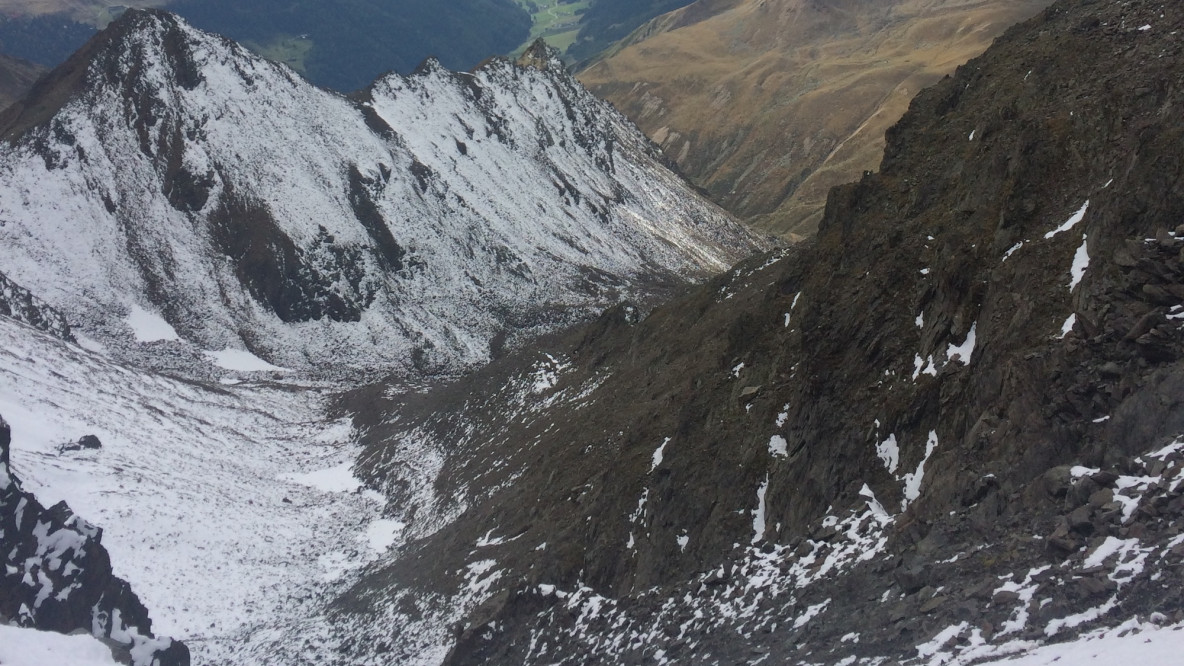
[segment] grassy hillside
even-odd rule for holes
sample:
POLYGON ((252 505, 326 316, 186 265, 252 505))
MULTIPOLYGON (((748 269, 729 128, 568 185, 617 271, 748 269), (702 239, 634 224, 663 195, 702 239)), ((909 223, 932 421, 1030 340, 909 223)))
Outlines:
POLYGON ((529 38, 516 49, 514 53, 520 53, 536 39, 543 38, 552 46, 564 52, 575 40, 579 31, 580 20, 588 9, 593 0, 517 0, 518 4, 531 15, 532 25, 529 38))
POLYGON ((633 119, 689 177, 730 210, 765 229, 795 238, 813 233, 831 187, 857 178, 862 171, 878 169, 885 130, 900 118, 915 93, 981 52, 1008 26, 1037 12, 1050 0, 705 0, 663 17, 638 32, 646 36, 580 74, 582 81, 633 119))

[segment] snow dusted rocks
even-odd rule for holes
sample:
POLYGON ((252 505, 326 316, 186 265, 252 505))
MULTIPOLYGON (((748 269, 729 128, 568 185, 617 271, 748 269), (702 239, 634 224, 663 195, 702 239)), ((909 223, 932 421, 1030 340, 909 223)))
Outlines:
POLYGON ((3 568, 0 572, 0 622, 62 633, 83 631, 105 640, 114 648, 129 655, 133 666, 186 666, 190 663, 189 650, 184 644, 165 637, 154 637, 148 612, 127 583, 113 575, 109 556, 101 544, 102 531, 79 517, 62 501, 46 510, 31 493, 24 492, 10 465, 10 426, 0 417, 0 542, 3 568))
POLYGON ((340 647, 362 664, 375 644, 406 661, 447 652, 449 664, 951 664, 1014 653, 1088 632, 1184 621, 1179 568, 1184 530, 1179 437, 1184 431, 1184 243, 1184 137, 1169 104, 1180 96, 1184 9, 1152 2, 1062 3, 1002 37, 999 44, 943 83, 921 93, 889 136, 883 171, 834 190, 816 241, 750 260, 638 320, 615 311, 536 350, 507 356, 459 384, 410 397, 376 386, 352 396, 366 448, 358 470, 420 523, 340 601, 340 647), (432 466, 415 468, 413 453, 431 452, 432 466), (1074 260, 1087 235, 1089 264, 1074 260))
POLYGON ((291 369, 386 369, 410 373, 447 372, 485 361, 503 345, 578 319, 624 298, 645 299, 687 280, 718 271, 765 245, 667 171, 646 139, 620 115, 582 89, 543 46, 529 52, 525 66, 497 58, 472 73, 450 73, 431 60, 407 78, 391 73, 351 100, 313 87, 283 66, 260 59, 225 39, 202 33, 165 12, 129 11, 40 84, 26 101, 0 118, 0 269, 67 315, 76 326, 118 355, 145 356, 155 348, 189 349, 193 364, 210 364, 200 351, 244 350, 275 366, 291 369), (168 323, 179 340, 138 343, 125 320, 138 308, 168 323))
POLYGON ((69 325, 62 315, 25 289, 0 272, 0 316, 5 316, 27 324, 68 341, 74 341, 69 325))

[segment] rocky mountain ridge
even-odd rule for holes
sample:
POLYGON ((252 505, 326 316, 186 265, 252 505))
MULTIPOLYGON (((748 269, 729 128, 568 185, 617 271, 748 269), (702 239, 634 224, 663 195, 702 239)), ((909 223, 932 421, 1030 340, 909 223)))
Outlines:
POLYGON ((170 14, 130 10, 0 118, 5 143, 0 149, 0 270, 67 315, 77 331, 119 357, 169 371, 217 375, 204 352, 250 354, 256 366, 347 373, 399 368, 404 374, 449 373, 483 362, 509 342, 572 322, 622 297, 644 298, 724 267, 766 242, 743 229, 662 167, 655 151, 627 121, 583 90, 541 44, 528 55, 535 67, 494 60, 472 74, 449 72, 430 60, 409 78, 389 74, 352 100, 314 88, 285 67, 262 60, 229 41, 196 31, 170 14))
POLYGON ((0 273, 0 315, 29 325, 67 341, 76 342, 65 317, 25 289, 0 273))
POLYGON ((389 510, 413 525, 398 553, 371 569, 330 613, 343 636, 317 635, 298 645, 328 663, 369 663, 381 653, 411 663, 447 645, 446 663, 973 663, 1096 632, 1127 631, 1184 620, 1177 563, 1181 562, 1184 333, 1181 329, 1182 137, 1176 112, 1184 85, 1177 31, 1184 29, 1184 12, 1159 3, 1064 0, 1005 34, 990 50, 919 96, 888 136, 882 171, 832 191, 817 239, 749 262, 646 316, 625 305, 537 350, 501 359, 460 384, 409 397, 376 386, 344 397, 368 446, 357 471, 393 500, 389 510), (427 472, 413 462, 437 460, 427 472))
POLYGON ((125 365, 25 325, 0 318, 0 402, 33 442, 21 476, 86 499, 130 536, 108 538, 160 621, 211 663, 426 664, 679 663, 972 664, 1075 638, 1177 636, 1184 623, 1184 404, 1184 190, 1184 135, 1178 119, 1184 84, 1184 9, 1147 1, 1060 0, 922 95, 887 135, 882 171, 833 190, 816 239, 755 257, 654 309, 622 302, 588 324, 553 332, 457 381, 408 385, 403 376, 337 393, 325 408, 325 385, 255 381, 221 384, 171 378, 125 365), (53 443, 74 440, 83 425, 105 441, 102 451, 62 458, 53 443))

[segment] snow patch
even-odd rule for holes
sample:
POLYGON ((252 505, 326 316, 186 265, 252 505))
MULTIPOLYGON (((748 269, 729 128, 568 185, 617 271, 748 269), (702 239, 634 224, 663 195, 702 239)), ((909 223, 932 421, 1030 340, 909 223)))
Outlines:
POLYGON ((914 365, 914 371, 911 378, 915 381, 922 374, 933 376, 937 376, 937 368, 932 355, 923 360, 919 354, 915 356, 914 365))
POLYGON ((1061 333, 1059 337, 1061 339, 1065 338, 1072 330, 1076 323, 1076 314, 1072 313, 1065 321, 1061 328, 1061 333))
POLYGON ((279 479, 292 482, 311 487, 326 493, 353 492, 363 487, 363 483, 353 475, 353 461, 346 461, 336 466, 306 473, 292 473, 279 475, 279 479))
POLYGON ((977 321, 972 325, 963 343, 959 345, 949 344, 947 351, 947 358, 951 361, 957 361, 964 365, 969 365, 976 343, 976 335, 977 321))
POLYGON ((396 543, 407 526, 401 521, 390 519, 380 519, 371 522, 366 531, 366 539, 371 548, 378 553, 384 552, 396 543))
POLYGON ((899 447, 894 433, 890 433, 886 439, 876 446, 877 455, 882 461, 888 472, 894 474, 899 465, 899 447))
POLYGON ((652 462, 650 471, 651 473, 664 461, 664 450, 671 440, 673 438, 667 437, 662 443, 654 452, 652 455, 652 462))
POLYGON ((927 440, 925 453, 914 472, 904 475, 904 497, 902 501, 902 511, 906 510, 909 504, 916 500, 919 496, 922 482, 924 477, 924 467, 938 445, 938 438, 935 431, 930 431, 927 440))
POLYGON ((130 312, 124 321, 130 327, 137 342, 146 343, 160 341, 173 341, 180 340, 180 337, 172 326, 161 316, 143 309, 137 305, 132 305, 130 312))
POLYGON ((0 664, 7 666, 46 666, 52 664, 75 666, 116 666, 119 662, 115 661, 109 648, 97 639, 89 635, 66 635, 53 632, 4 625, 0 625, 0 664))
POLYGON ((202 352, 218 366, 228 370, 244 372, 263 372, 267 371, 282 372, 291 372, 291 370, 271 364, 248 351, 227 348, 218 352, 208 351, 202 352))
POLYGON ((757 490, 758 506, 753 512, 753 528, 754 534, 750 543, 756 544, 763 538, 766 527, 765 510, 766 494, 769 482, 769 478, 767 474, 764 480, 757 490))
POLYGON ((1050 239, 1060 233, 1068 230, 1072 228, 1082 221, 1089 207, 1090 201, 1086 200, 1079 210, 1072 214, 1067 221, 1055 229, 1045 234, 1043 238, 1050 239))
POLYGON ((793 628, 798 629, 804 626, 824 611, 829 605, 832 600, 828 599, 824 601, 806 608, 794 621, 793 628))
POLYGON ((1088 252, 1087 236, 1083 234, 1081 246, 1076 251, 1070 271, 1071 275, 1069 287, 1072 292, 1081 281, 1088 267, 1090 258, 1088 252))

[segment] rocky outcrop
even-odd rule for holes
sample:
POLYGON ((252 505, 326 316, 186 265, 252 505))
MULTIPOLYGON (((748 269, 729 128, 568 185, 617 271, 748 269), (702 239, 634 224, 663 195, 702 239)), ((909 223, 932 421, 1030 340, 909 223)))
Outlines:
POLYGON ((19 285, 8 279, 4 274, 0 273, 0 316, 5 316, 30 325, 67 341, 74 341, 70 328, 64 316, 19 285))
POLYGON ((450 664, 837 662, 856 656, 885 662, 984 657, 1076 635, 1093 627, 1184 618, 1181 588, 1180 442, 1184 434, 1184 228, 1184 139, 1175 110, 1182 96, 1184 10, 1159 3, 1065 0, 1009 31, 985 54, 917 97, 888 136, 882 171, 832 191, 816 240, 749 262, 647 315, 625 305, 531 353, 504 358, 463 383, 395 398, 382 386, 345 397, 369 445, 357 468, 401 510, 413 540, 338 602, 344 644, 360 652, 380 643, 395 656, 414 653, 420 630, 447 623, 450 664), (409 631, 396 635, 366 620, 393 600, 409 631), (429 600, 451 613, 416 614, 429 600), (414 461, 437 460, 427 474, 414 461))
POLYGON ((79 517, 62 501, 46 510, 32 494, 24 491, 10 464, 11 433, 8 424, 0 418, 0 542, 3 546, 3 568, 0 572, 0 621, 26 627, 63 633, 86 632, 104 641, 134 666, 187 666, 190 662, 188 648, 181 642, 153 635, 148 612, 125 581, 113 575, 109 555, 101 544, 102 530, 79 517))

